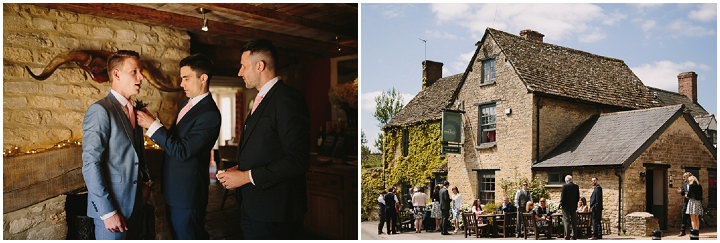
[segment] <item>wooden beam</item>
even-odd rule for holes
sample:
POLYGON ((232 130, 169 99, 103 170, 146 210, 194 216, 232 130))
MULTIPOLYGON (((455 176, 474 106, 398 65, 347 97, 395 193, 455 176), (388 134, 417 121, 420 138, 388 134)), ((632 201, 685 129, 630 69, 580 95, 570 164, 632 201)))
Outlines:
POLYGON ((215 11, 256 19, 281 25, 291 25, 315 29, 326 32, 346 38, 352 38, 357 39, 357 29, 347 28, 327 23, 320 22, 314 20, 296 16, 283 13, 267 8, 259 7, 249 4, 223 3, 209 3, 205 4, 193 4, 194 6, 201 7, 215 11))
MULTIPOLYGON (((198 27, 202 23, 202 19, 198 17, 193 17, 142 7, 127 4, 109 3, 63 3, 57 4, 39 3, 34 5, 45 7, 110 18, 123 20, 134 21, 154 25, 165 26, 186 31, 197 32, 198 27)), ((273 41, 276 46, 293 49, 301 49, 318 53, 324 55, 331 55, 332 51, 336 48, 336 44, 331 42, 324 42, 290 35, 229 24, 210 20, 208 24, 211 32, 221 34, 236 36, 240 39, 248 41, 252 39, 264 38, 273 41)))

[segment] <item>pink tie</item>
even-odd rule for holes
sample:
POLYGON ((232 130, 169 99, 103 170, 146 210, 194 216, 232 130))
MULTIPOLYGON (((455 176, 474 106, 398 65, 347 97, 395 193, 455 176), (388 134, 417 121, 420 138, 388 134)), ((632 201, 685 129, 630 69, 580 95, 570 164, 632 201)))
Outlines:
POLYGON ((253 107, 251 112, 254 114, 254 112, 260 103, 264 96, 260 95, 257 95, 254 100, 253 107))
POLYGON ((189 99, 187 103, 180 112, 176 122, 176 125, 192 107, 193 106, 191 101, 189 99))
POLYGON ((129 114, 127 114, 133 128, 135 128, 136 124, 135 116, 134 111, 134 109, 130 102, 129 101, 126 105, 126 106, 128 113, 129 114))

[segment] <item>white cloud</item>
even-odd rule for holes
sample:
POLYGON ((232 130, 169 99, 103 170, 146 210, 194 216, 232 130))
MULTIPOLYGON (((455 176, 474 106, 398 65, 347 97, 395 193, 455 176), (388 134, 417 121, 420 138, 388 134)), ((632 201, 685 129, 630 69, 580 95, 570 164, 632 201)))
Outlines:
POLYGON ((639 12, 644 12, 651 9, 657 8, 665 4, 663 3, 635 3, 637 4, 633 4, 639 12))
POLYGON ((627 18, 627 15, 626 15, 622 13, 617 10, 614 11, 614 12, 610 14, 602 20, 603 24, 609 25, 613 25, 627 18))
POLYGON ((451 33, 445 31, 427 30, 425 32, 425 36, 436 39, 442 39, 451 40, 458 39, 458 36, 451 33))
POLYGON ((717 8, 716 4, 712 3, 706 3, 704 4, 699 4, 697 10, 694 10, 689 13, 689 18, 692 19, 700 21, 715 21, 717 16, 717 8))
POLYGON ((687 21, 683 20, 674 20, 668 27, 673 37, 683 37, 688 36, 697 37, 706 36, 710 36, 715 34, 715 29, 705 28, 699 25, 695 25, 687 21))
POLYGON ((616 18, 624 18, 622 14, 614 13, 609 16, 604 14, 601 7, 591 4, 433 4, 432 10, 440 24, 448 22, 462 26, 469 30, 472 37, 478 39, 484 34, 486 28, 490 27, 515 34, 524 29, 532 29, 545 34, 545 40, 551 41, 567 38, 572 35, 586 35, 595 33, 589 29, 598 21, 608 24, 615 23, 607 19, 616 18))
POLYGON ((452 75, 464 72, 471 60, 475 52, 475 50, 471 50, 471 51, 465 53, 461 53, 457 58, 456 60, 451 62, 450 64, 451 70, 443 75, 444 76, 452 75))
MULTIPOLYGON (((374 112, 376 108, 375 97, 381 96, 382 92, 383 91, 371 91, 373 92, 363 93, 361 97, 361 111, 366 112, 374 113, 374 112)), ((403 99, 403 106, 407 104, 413 97, 414 99, 415 94, 402 93, 400 94, 403 99)), ((419 87, 420 83, 418 83, 419 87)))
POLYGON ((701 70, 710 70, 707 65, 690 62, 677 63, 667 60, 661 60, 653 63, 643 64, 637 67, 631 67, 632 70, 645 85, 671 91, 677 92, 677 75, 683 72, 701 70))
POLYGON ((606 34, 599 29, 594 30, 596 31, 580 36, 579 39, 579 41, 585 43, 591 43, 599 41, 606 38, 606 34))
POLYGON ((379 12, 386 18, 396 18, 405 16, 407 9, 413 7, 413 5, 411 4, 380 4, 376 5, 371 5, 374 7, 383 9, 379 12))
POLYGON ((644 20, 643 22, 642 20, 640 25, 643 30, 643 31, 648 32, 653 29, 656 25, 657 24, 656 21, 652 20, 644 20))

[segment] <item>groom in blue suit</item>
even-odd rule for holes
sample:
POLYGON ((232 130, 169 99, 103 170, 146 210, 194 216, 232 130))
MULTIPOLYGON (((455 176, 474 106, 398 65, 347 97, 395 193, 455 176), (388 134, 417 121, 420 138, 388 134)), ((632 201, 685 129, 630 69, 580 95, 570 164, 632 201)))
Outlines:
POLYGON ((120 50, 108 58, 108 72, 111 79, 111 90, 108 96, 91 105, 86 112, 82 126, 83 131, 82 156, 82 173, 88 189, 88 200, 87 215, 94 219, 96 239, 138 239, 142 238, 143 199, 149 192, 149 187, 142 187, 150 178, 144 159, 142 129, 135 124, 135 117, 129 97, 139 93, 143 79, 139 56, 136 52, 120 50))
POLYGON ((163 166, 163 192, 167 205, 168 218, 171 225, 173 238, 183 240, 201 240, 210 238, 204 227, 205 216, 208 199, 210 153, 218 137, 221 124, 221 114, 209 91, 209 84, 212 77, 212 62, 208 57, 197 54, 184 58, 180 63, 181 85, 185 91, 186 96, 190 99, 183 102, 175 124, 168 130, 154 117, 145 110, 137 111, 138 121, 141 127, 148 128, 146 135, 165 150, 165 162, 163 166))

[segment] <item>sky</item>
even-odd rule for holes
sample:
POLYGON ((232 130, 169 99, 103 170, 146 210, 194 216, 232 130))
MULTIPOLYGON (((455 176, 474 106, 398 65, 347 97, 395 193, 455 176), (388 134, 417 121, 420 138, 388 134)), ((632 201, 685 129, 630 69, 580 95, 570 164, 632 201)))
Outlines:
POLYGON ((427 59, 444 63, 443 77, 463 72, 476 49, 475 45, 484 35, 485 29, 489 27, 517 35, 524 29, 532 29, 544 34, 544 42, 623 60, 645 85, 677 92, 677 74, 694 70, 698 75, 698 103, 712 114, 717 114, 717 8, 716 3, 694 4, 477 4, 361 4, 361 128, 368 140, 368 146, 374 151, 379 151, 372 145, 380 131, 377 120, 372 116, 375 109, 374 98, 383 92, 394 88, 402 94, 406 104, 421 90, 422 61, 427 59))

